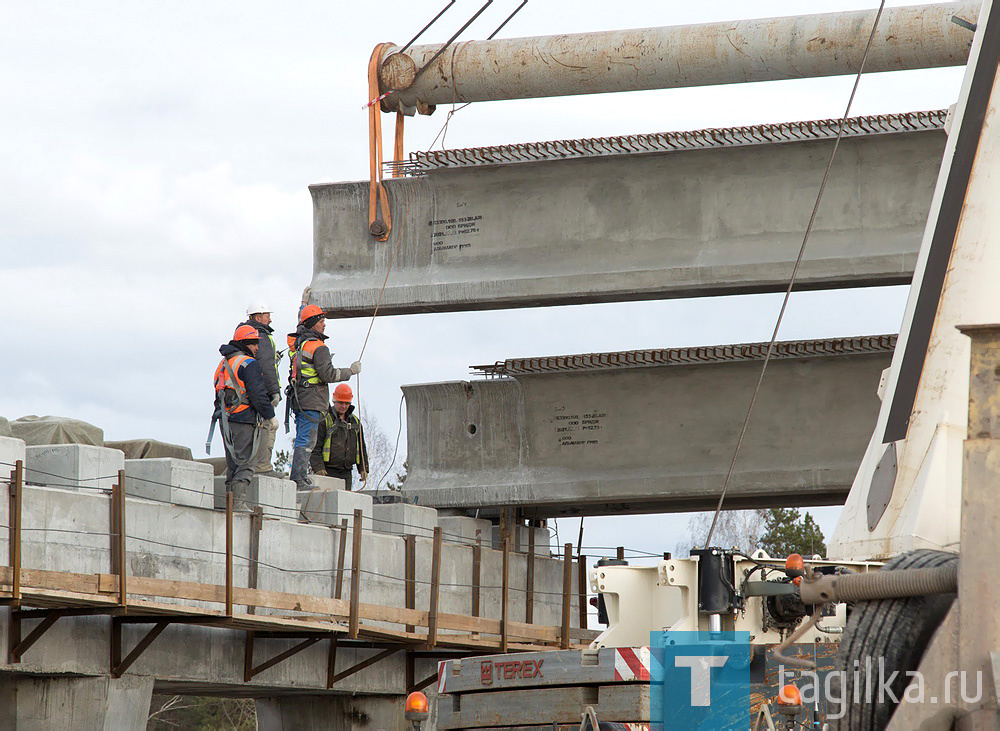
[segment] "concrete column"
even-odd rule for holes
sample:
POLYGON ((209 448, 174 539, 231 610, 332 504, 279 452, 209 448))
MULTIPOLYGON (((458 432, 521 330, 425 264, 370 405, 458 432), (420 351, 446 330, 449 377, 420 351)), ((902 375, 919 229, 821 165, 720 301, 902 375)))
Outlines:
POLYGON ((328 731, 333 728, 342 731, 407 731, 408 727, 403 717, 404 695, 379 696, 332 694, 311 696, 291 696, 256 700, 258 731, 328 731))
POLYGON ((1000 601, 1000 589, 995 576, 996 541, 1000 533, 1000 436, 1000 342, 1000 325, 980 325, 960 328, 971 340, 968 437, 965 442, 965 459, 962 492, 961 558, 959 572, 958 613, 958 669, 965 673, 970 694, 976 694, 977 674, 981 673, 983 694, 975 701, 963 697, 957 703, 961 714, 956 727, 962 730, 995 728, 1000 718, 991 653, 1000 651, 1000 619, 996 613, 1000 601))
POLYGON ((154 681, 153 677, 129 675, 118 679, 107 677, 50 677, 8 676, 0 677, 0 728, 21 731, 47 731, 51 729, 72 729, 76 731, 140 731, 146 728, 154 681))

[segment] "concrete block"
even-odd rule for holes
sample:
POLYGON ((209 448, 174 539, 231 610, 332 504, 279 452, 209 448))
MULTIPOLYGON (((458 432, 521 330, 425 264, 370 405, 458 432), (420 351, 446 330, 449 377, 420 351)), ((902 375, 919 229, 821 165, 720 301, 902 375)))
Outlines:
MULTIPOLYGON (((373 501, 370 496, 341 489, 319 488, 312 490, 297 491, 297 500, 300 516, 312 523, 334 526, 339 526, 342 519, 347 519, 349 527, 353 526, 354 510, 359 509, 363 512, 362 524, 363 530, 372 530, 373 501)), ((332 481, 336 478, 326 478, 332 481)), ((335 481, 343 483, 342 480, 335 481)))
POLYGON ((125 459, 126 481, 126 494, 169 503, 210 509, 214 507, 213 469, 211 465, 172 458, 155 458, 151 459, 125 459))
POLYGON ((17 460, 25 460, 25 453, 26 449, 25 444, 22 440, 10 437, 0 437, 0 477, 6 477, 7 473, 14 469, 17 460))
MULTIPOLYGON (((255 474, 251 480, 246 499, 250 506, 260 505, 266 517, 286 518, 293 520, 297 519, 296 492, 295 483, 290 480, 255 474)), ((214 477, 215 508, 224 510, 226 503, 225 475, 214 477)))
POLYGON ((346 490, 346 481, 340 478, 310 474, 309 478, 317 488, 324 490, 346 490))
POLYGON ((26 481, 53 486, 110 489, 117 480, 118 472, 124 468, 124 454, 118 450, 89 445, 73 444, 47 445, 25 447, 26 481))
POLYGON ((401 503, 373 505, 373 531, 401 535, 411 534, 423 537, 432 537, 434 529, 438 523, 437 511, 431 508, 401 503))
POLYGON ((478 531, 485 547, 490 547, 492 543, 492 535, 493 526, 490 520, 462 516, 440 516, 437 523, 442 529, 444 541, 473 544, 475 543, 478 531))

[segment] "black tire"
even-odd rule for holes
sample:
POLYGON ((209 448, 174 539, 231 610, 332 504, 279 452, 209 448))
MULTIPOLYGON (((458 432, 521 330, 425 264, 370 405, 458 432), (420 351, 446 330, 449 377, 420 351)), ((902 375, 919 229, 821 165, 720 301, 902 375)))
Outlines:
MULTIPOLYGON (((901 699, 910 679, 905 672, 916 670, 931 639, 952 605, 956 594, 948 594, 855 603, 836 656, 835 669, 843 672, 831 680, 833 699, 840 698, 847 708, 843 718, 831 721, 830 731, 879 731, 886 727, 898 703, 893 703, 891 697, 879 698, 879 659, 883 658, 885 679, 898 670, 895 680, 887 685, 896 699, 901 699), (871 658, 870 674, 866 669, 866 658, 871 658), (854 703, 855 686, 861 702, 854 703), (872 689, 870 698, 865 697, 868 686, 872 689)), ((954 553, 922 549, 891 558, 883 567, 882 571, 898 569, 936 567, 958 560, 954 553)), ((842 710, 834 703, 830 709, 835 712, 842 710)))

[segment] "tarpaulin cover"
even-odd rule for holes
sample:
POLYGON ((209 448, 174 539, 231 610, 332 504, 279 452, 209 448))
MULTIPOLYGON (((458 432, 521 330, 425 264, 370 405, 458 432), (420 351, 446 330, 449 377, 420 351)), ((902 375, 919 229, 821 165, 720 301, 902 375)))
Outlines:
POLYGON ((91 424, 79 420, 55 416, 32 416, 21 417, 9 423, 13 436, 24 441, 27 446, 34 446, 56 444, 80 444, 96 446, 104 446, 104 434, 102 429, 91 424))
POLYGON ((215 457, 213 458, 205 458, 194 460, 195 461, 212 465, 215 477, 226 474, 227 466, 226 461, 224 457, 215 457))
POLYGON ((126 459, 139 459, 170 458, 191 461, 193 456, 190 448, 179 445, 172 444, 150 439, 134 439, 136 440, 113 441, 106 441, 102 446, 123 451, 126 459))

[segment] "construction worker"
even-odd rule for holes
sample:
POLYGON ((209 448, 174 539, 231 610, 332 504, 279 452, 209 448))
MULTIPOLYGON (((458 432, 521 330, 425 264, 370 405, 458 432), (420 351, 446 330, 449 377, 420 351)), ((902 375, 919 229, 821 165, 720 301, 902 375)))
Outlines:
MULTIPOLYGON (((246 312, 248 319, 243 324, 255 328, 259 336, 259 345, 256 358, 262 373, 267 394, 273 407, 277 408, 281 398, 280 394, 281 388, 277 366, 280 361, 281 355, 277 350, 272 334, 274 329, 270 326, 272 320, 270 308, 260 300, 256 300, 247 307, 246 312)), ((254 472, 275 476, 279 475, 272 468, 271 460, 277 429, 270 426, 272 422, 269 420, 262 423, 259 435, 258 446, 253 462, 254 472)))
MULTIPOLYGON (((313 487, 307 476, 312 451, 316 444, 318 426, 329 406, 330 400, 328 384, 347 380, 362 369, 359 361, 353 362, 349 368, 338 368, 333 366, 330 350, 323 342, 328 338, 325 334, 326 318, 322 310, 316 305, 307 305, 300 310, 298 327, 295 333, 289 334, 288 339, 290 366, 289 384, 286 391, 287 403, 295 418, 295 438, 293 444, 291 479, 295 481, 298 489, 308 489, 313 487)), ((288 418, 286 409, 286 431, 288 418)))
POLYGON ((368 458, 361 422, 354 409, 352 389, 347 383, 340 383, 334 388, 332 405, 318 425, 316 445, 311 455, 311 465, 313 473, 343 479, 347 490, 351 490, 353 469, 356 465, 361 481, 367 480, 368 458))
POLYGON ((278 429, 274 409, 268 395, 259 363, 254 359, 258 351, 259 337, 257 329, 249 325, 241 325, 236 328, 233 339, 219 348, 223 359, 215 371, 216 416, 221 422, 227 465, 226 488, 232 492, 236 506, 247 510, 246 497, 253 471, 252 463, 258 439, 258 423, 271 420, 273 429, 278 429))

